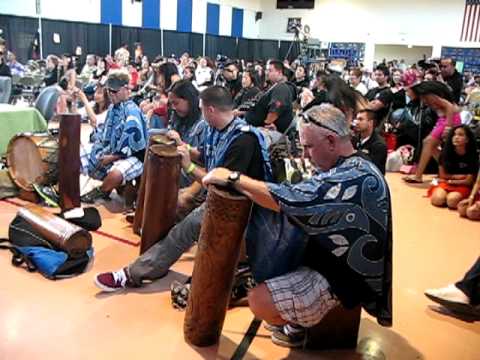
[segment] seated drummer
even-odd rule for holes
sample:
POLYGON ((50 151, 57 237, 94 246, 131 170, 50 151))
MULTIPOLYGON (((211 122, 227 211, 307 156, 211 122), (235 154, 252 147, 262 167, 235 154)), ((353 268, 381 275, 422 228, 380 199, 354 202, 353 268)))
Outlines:
POLYGON ((93 178, 104 181, 102 184, 81 197, 82 202, 91 203, 100 198, 107 198, 111 191, 121 185, 140 176, 143 171, 143 162, 147 140, 147 130, 145 118, 136 104, 129 99, 130 92, 128 87, 129 79, 129 74, 121 70, 111 70, 108 76, 106 84, 108 94, 112 104, 108 110, 103 128, 91 147, 81 147, 81 172, 93 178))
MULTIPOLYGON (((178 144, 177 148, 182 157, 181 163, 183 170, 199 183, 208 170, 221 166, 227 168, 231 174, 230 181, 234 182, 242 174, 258 179, 270 178, 271 172, 266 145, 262 134, 255 128, 249 125, 243 120, 233 116, 233 101, 230 93, 226 88, 219 86, 213 86, 202 91, 200 95, 202 114, 208 125, 206 130, 203 144, 197 148, 191 148, 182 142, 177 132, 170 131, 170 136, 175 139, 178 144), (205 169, 194 164, 190 158, 196 159, 205 165, 205 169)), ((174 226, 165 237, 151 247, 131 264, 124 268, 117 271, 103 273, 95 276, 95 284, 104 291, 110 292, 120 290, 126 287, 137 287, 142 285, 143 281, 159 279, 167 274, 171 266, 198 240, 205 207, 204 202, 174 226)))
MULTIPOLYGON (((305 153, 317 170, 312 178, 293 185, 285 183, 275 184, 258 181, 243 175, 233 184, 234 188, 247 196, 255 203, 247 234, 247 253, 254 278, 259 285, 252 289, 248 294, 249 305, 255 317, 266 321, 273 332, 272 341, 279 345, 293 347, 304 345, 305 329, 316 325, 332 309, 341 304, 347 308, 353 308, 361 304, 369 313, 377 317, 380 324, 390 326, 392 321, 391 302, 391 211, 389 189, 380 171, 372 163, 357 155, 351 143, 349 126, 343 113, 328 103, 313 107, 304 113, 300 122, 300 137, 305 153)), ((220 168, 212 171, 204 177, 203 184, 227 185, 232 171, 220 168)))

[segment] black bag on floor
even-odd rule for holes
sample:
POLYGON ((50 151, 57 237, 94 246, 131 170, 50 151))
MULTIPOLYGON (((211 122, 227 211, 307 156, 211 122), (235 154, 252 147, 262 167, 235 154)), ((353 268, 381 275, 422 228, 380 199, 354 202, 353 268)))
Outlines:
POLYGON ((83 256, 73 259, 65 252, 56 248, 49 242, 34 230, 30 224, 22 217, 16 216, 9 226, 9 239, 0 239, 0 249, 6 249, 12 251, 12 265, 19 267, 25 265, 27 270, 31 272, 37 271, 49 279, 56 279, 72 277, 83 273, 93 256, 93 248, 90 248, 83 256))

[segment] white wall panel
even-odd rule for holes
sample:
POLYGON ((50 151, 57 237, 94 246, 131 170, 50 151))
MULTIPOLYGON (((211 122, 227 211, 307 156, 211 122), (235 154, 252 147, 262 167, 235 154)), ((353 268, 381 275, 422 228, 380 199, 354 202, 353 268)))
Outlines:
POLYGON ((192 32, 201 33, 205 33, 206 29, 207 6, 207 0, 192 0, 192 32))
MULTIPOLYGON (((52 19, 87 22, 96 23, 100 23, 101 19, 100 8, 100 0, 85 0, 79 1, 65 0, 61 1, 55 0, 41 0, 41 9, 42 17, 52 19)), ((1 2, 6 0, 0 0, 1 2)))
POLYGON ((35 7, 36 1, 34 0, 0 0, 0 14, 5 14, 22 16, 26 16, 35 17, 36 15, 36 5, 35 7))
POLYGON ((127 26, 142 27, 142 7, 144 3, 130 0, 122 0, 122 25, 127 26))
POLYGON ((223 5, 228 5, 232 7, 240 8, 255 11, 260 11, 261 7, 261 3, 262 4, 264 0, 220 0, 216 1, 209 1, 219 3, 223 5))
POLYGON ((440 36, 442 43, 454 46, 460 45, 459 41, 463 15, 465 0, 401 0, 389 1, 367 0, 316 0, 314 10, 276 10, 276 0, 261 0, 263 16, 260 26, 260 38, 274 38, 291 39, 293 35, 286 33, 287 18, 292 17, 302 17, 302 24, 308 24, 311 28, 312 36, 318 38, 322 41, 361 42, 373 41, 374 43, 393 44, 431 45, 438 42, 440 36))
POLYGON ((262 20, 256 21, 255 20, 256 11, 248 10, 244 10, 243 31, 243 37, 245 38, 249 38, 253 39, 258 38, 259 32, 259 27, 262 20))
POLYGON ((162 29, 169 30, 176 30, 177 26, 177 0, 161 0, 161 8, 160 13, 161 17, 160 24, 162 29))
POLYGON ((232 7, 230 6, 221 4, 220 6, 219 31, 219 35, 226 36, 231 36, 232 16, 232 7))

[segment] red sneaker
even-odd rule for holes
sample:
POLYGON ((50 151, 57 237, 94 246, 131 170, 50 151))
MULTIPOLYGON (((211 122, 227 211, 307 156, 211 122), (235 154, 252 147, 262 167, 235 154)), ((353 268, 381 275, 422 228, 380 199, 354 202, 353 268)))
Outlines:
POLYGON ((97 275, 94 279, 95 285, 105 292, 113 292, 121 290, 125 288, 130 287, 129 284, 130 283, 125 269, 121 269, 116 271, 101 273, 97 275))

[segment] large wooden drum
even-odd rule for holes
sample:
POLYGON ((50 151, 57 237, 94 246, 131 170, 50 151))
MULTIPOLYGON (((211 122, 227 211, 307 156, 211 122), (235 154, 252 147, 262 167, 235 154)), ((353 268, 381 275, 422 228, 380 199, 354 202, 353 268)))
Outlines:
POLYGON ((30 192, 34 192, 33 184, 46 185, 55 185, 58 181, 58 154, 59 146, 57 138, 47 133, 20 133, 13 137, 8 144, 7 153, 7 162, 8 170, 12 179, 17 186, 22 189, 30 192))
POLYGON ((147 154, 147 168, 145 185, 142 224, 140 254, 142 254, 157 242, 167 235, 169 230, 175 223, 175 218, 177 205, 179 185, 179 179, 181 171, 181 156, 177 151, 175 146, 166 144, 154 143, 149 148, 147 154))
POLYGON ((176 149, 175 141, 174 141, 167 137, 165 133, 159 133, 155 134, 152 134, 149 139, 148 149, 145 153, 144 166, 143 173, 141 179, 140 187, 137 196, 135 214, 133 224, 133 232, 136 234, 141 235, 142 228, 143 222, 144 210, 145 194, 146 184, 146 180, 148 176, 148 161, 149 148, 153 145, 163 145, 167 147, 170 147, 172 152, 176 149))

